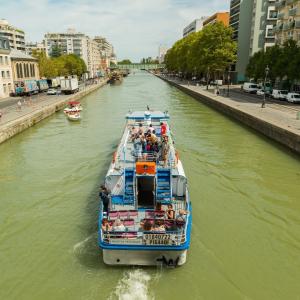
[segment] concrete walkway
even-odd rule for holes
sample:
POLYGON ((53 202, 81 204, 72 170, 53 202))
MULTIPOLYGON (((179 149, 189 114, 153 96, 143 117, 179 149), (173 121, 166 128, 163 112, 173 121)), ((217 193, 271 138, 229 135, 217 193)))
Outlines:
POLYGON ((300 106, 295 104, 295 106, 287 104, 285 105, 273 103, 267 103, 265 108, 261 108, 261 102, 258 98, 251 101, 248 96, 247 99, 243 99, 243 94, 236 94, 232 95, 232 98, 214 94, 213 91, 206 90, 206 87, 184 84, 166 77, 158 76, 160 78, 166 81, 200 101, 229 116, 254 129, 274 140, 288 147, 294 151, 300 154, 300 121, 298 118, 300 115, 300 106))
POLYGON ((1 143, 35 124, 65 107, 67 102, 70 101, 80 100, 84 96, 101 87, 106 84, 107 80, 104 80, 94 84, 84 87, 77 93, 70 95, 51 95, 41 94, 31 97, 26 97, 21 100, 21 108, 16 104, 11 105, 1 109, 2 115, 0 122, 0 143, 1 143))

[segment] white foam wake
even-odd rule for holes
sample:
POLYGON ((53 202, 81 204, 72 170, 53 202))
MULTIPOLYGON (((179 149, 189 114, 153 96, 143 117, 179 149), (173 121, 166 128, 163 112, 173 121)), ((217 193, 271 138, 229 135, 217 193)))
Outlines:
POLYGON ((150 295, 149 286, 151 280, 151 276, 144 271, 139 269, 131 271, 126 271, 121 279, 120 279, 116 288, 112 295, 109 298, 109 300, 116 300, 114 299, 123 300, 152 300, 155 298, 150 295))

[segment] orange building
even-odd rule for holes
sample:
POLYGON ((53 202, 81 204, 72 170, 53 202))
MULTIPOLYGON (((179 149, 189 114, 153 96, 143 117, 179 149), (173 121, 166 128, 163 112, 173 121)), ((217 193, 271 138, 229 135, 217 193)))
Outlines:
POLYGON ((229 12, 218 12, 211 16, 206 19, 203 23, 203 27, 208 26, 206 25, 212 24, 218 22, 222 22, 225 26, 229 26, 229 12))

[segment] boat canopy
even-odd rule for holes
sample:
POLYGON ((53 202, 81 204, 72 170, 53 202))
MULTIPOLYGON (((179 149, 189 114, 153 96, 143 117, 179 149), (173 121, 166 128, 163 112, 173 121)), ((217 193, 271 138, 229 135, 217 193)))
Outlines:
POLYGON ((67 103, 70 105, 78 105, 81 103, 77 101, 71 101, 67 103))
POLYGON ((167 120, 169 119, 169 115, 167 112, 153 111, 133 111, 135 112, 130 112, 126 115, 126 119, 129 120, 143 120, 148 119, 160 121, 158 120, 167 120))

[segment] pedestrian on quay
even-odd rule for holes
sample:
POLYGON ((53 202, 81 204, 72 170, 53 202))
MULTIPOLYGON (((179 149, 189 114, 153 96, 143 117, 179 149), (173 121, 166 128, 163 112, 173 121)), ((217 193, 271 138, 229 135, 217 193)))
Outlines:
POLYGON ((22 104, 20 99, 17 103, 18 110, 21 111, 22 107, 22 104))

